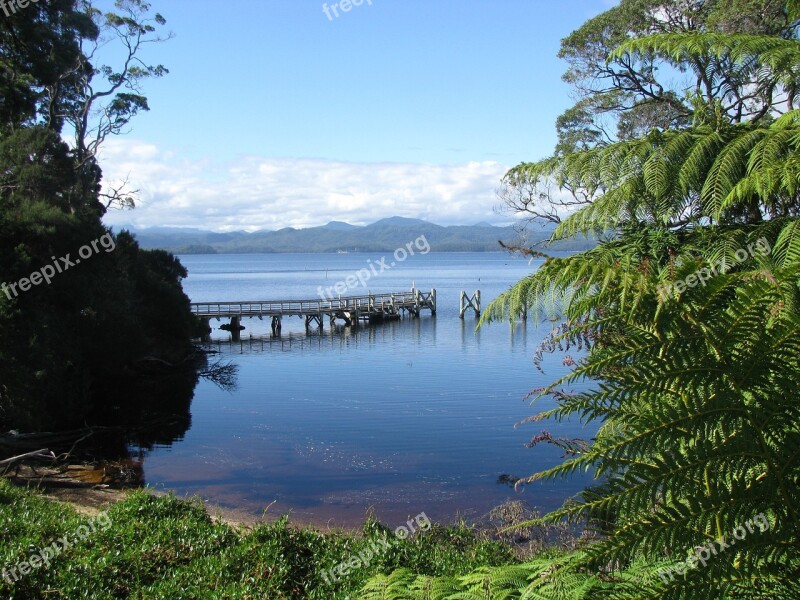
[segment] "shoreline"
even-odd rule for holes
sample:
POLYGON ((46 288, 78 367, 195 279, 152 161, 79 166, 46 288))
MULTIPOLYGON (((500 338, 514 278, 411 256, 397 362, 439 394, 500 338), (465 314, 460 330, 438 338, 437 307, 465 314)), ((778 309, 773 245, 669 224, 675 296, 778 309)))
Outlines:
MULTIPOLYGON (((14 486, 34 492, 44 498, 71 505, 78 513, 92 517, 111 506, 127 499, 132 492, 143 491, 155 497, 173 496, 180 501, 200 503, 214 522, 224 523, 238 529, 251 529, 260 524, 272 523, 284 516, 278 512, 259 517, 246 510, 223 506, 209 501, 199 496, 183 496, 146 486, 127 486, 87 483, 69 473, 78 469, 62 469, 47 467, 32 467, 25 465, 14 476, 6 475, 2 477, 14 486)), ((343 526, 330 526, 330 521, 324 523, 320 521, 295 519, 289 514, 289 522, 296 526, 313 529, 322 533, 329 531, 357 532, 359 528, 343 526)))
POLYGON ((22 465, 14 476, 6 474, 1 477, 15 487, 28 490, 44 498, 71 505, 79 513, 92 518, 112 505, 125 501, 134 492, 141 491, 155 497, 173 497, 180 501, 200 504, 214 522, 223 523, 237 529, 252 529, 259 525, 273 523, 286 516, 289 523, 296 527, 314 530, 320 533, 341 532, 356 534, 360 532, 364 523, 372 516, 372 509, 366 509, 359 523, 355 525, 353 520, 334 516, 327 517, 317 514, 316 518, 291 510, 283 512, 269 510, 271 503, 260 517, 245 508, 225 506, 208 500, 198 495, 181 495, 147 486, 89 483, 74 474, 81 473, 82 465, 70 465, 66 468, 60 468, 22 465))
MULTIPOLYGON (((285 518, 290 526, 323 534, 346 534, 358 537, 363 534, 365 522, 375 521, 393 529, 395 524, 377 517, 372 508, 367 508, 357 525, 352 519, 345 522, 341 517, 315 518, 289 511, 270 511, 271 503, 260 517, 245 509, 221 505, 197 495, 178 495, 171 491, 160 490, 144 485, 88 483, 77 475, 86 466, 75 464, 60 468, 22 465, 13 476, 5 474, 0 477, 16 488, 23 489, 45 499, 70 505, 77 513, 90 518, 127 499, 134 493, 143 492, 155 498, 173 498, 179 502, 198 505, 206 512, 213 523, 226 525, 239 532, 249 532, 261 525, 273 524, 285 518)), ((436 521, 438 527, 466 527, 476 535, 488 540, 503 541, 521 558, 531 553, 533 543, 538 537, 533 530, 519 529, 514 527, 539 515, 522 501, 509 501, 496 506, 488 513, 477 519, 457 518, 450 522, 436 521)), ((577 538, 579 533, 554 527, 546 534, 564 541, 577 538)))

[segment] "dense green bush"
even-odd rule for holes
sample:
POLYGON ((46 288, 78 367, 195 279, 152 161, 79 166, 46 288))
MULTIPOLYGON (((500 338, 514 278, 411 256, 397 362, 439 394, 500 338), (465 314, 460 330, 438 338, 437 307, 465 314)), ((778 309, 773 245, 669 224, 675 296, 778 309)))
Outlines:
MULTIPOLYGON (((335 582, 326 583, 325 572, 377 546, 380 539, 394 538, 394 532, 369 518, 360 533, 333 531, 325 533, 290 525, 285 518, 244 531, 213 521, 199 503, 180 501, 170 496, 155 497, 145 492, 138 492, 107 510, 103 525, 53 559, 48 568, 38 568, 17 581, 0 579, 0 597, 12 599, 57 598, 239 599, 343 599, 359 597, 357 592, 370 576, 408 566, 419 572, 447 576, 483 565, 498 565, 514 562, 512 548, 483 538, 466 527, 445 528, 436 525, 405 540, 392 540, 389 551, 377 555, 335 582)), ((74 542, 79 527, 93 521, 65 505, 44 499, 0 480, 0 568, 10 568, 66 535, 74 542)))

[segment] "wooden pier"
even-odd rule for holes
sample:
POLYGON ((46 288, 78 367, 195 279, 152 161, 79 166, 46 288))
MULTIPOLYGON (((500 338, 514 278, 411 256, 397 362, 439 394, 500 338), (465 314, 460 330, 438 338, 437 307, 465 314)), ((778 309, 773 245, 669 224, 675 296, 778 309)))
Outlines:
POLYGON ((299 317, 305 321, 306 331, 315 327, 322 328, 326 316, 332 325, 339 319, 347 326, 357 327, 361 323, 376 323, 399 319, 403 314, 418 318, 423 310, 429 310, 431 315, 436 315, 436 290, 425 293, 413 287, 410 291, 342 297, 328 300, 321 299, 213 302, 191 303, 192 311, 203 323, 206 330, 210 332, 210 319, 230 319, 230 323, 222 327, 238 337, 242 318, 272 319, 271 326, 273 334, 279 334, 283 317, 299 317))

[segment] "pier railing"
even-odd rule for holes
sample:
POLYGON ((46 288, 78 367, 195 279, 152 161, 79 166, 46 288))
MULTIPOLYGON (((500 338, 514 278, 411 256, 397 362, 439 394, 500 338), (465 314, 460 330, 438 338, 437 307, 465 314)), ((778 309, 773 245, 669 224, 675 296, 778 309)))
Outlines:
POLYGON ((309 315, 316 314, 328 314, 334 312, 369 312, 418 308, 432 308, 435 313, 435 289, 426 294, 418 290, 402 292, 384 293, 343 297, 329 300, 315 299, 255 301, 204 302, 192 303, 192 310, 195 315, 202 318, 214 318, 309 315))

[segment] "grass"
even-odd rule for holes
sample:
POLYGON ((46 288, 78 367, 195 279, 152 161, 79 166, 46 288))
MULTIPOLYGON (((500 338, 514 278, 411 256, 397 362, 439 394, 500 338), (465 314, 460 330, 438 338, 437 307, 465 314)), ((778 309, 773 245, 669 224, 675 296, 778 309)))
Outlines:
POLYGON ((398 540, 390 529, 369 518, 359 534, 341 531, 324 533, 291 525, 286 518, 241 532, 226 524, 214 522, 200 502, 188 502, 169 496, 153 496, 144 491, 134 492, 127 499, 109 508, 101 522, 95 521, 94 531, 86 533, 93 520, 76 512, 71 506, 45 499, 28 490, 17 488, 0 478, 0 570, 0 598, 19 599, 137 598, 158 599, 340 599, 357 598, 366 579, 402 568, 429 575, 462 575, 482 566, 517 563, 512 547, 481 536, 465 525, 453 527, 435 526, 406 540, 398 540), (45 564, 23 576, 17 569, 17 582, 9 570, 65 536, 75 543, 45 564), (380 539, 390 539, 389 548, 376 553, 367 563, 351 567, 348 573, 336 581, 326 582, 323 573, 369 550, 380 546, 380 539))

